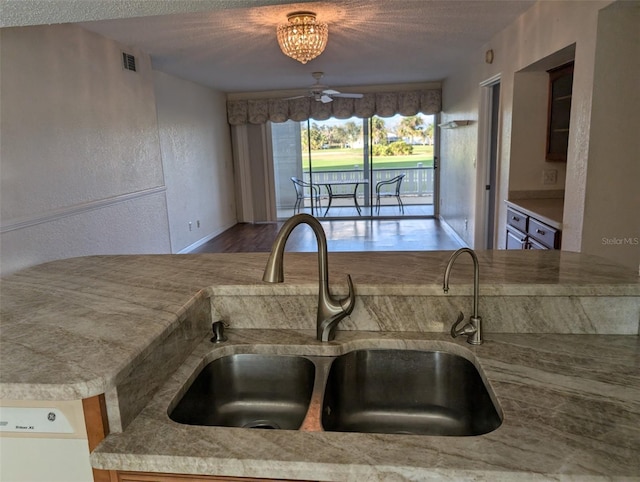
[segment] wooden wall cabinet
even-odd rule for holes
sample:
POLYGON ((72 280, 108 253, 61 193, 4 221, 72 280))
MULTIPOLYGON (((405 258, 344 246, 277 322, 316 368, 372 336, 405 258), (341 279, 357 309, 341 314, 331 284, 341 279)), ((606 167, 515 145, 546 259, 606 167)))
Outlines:
POLYGON ((564 65, 548 71, 549 75, 549 89, 547 135, 546 161, 562 161, 566 162, 567 156, 570 120, 572 90, 574 63, 571 62, 564 65))
POLYGON ((560 249, 561 230, 551 227, 534 217, 511 208, 507 208, 507 214, 506 237, 506 244, 505 248, 508 250, 521 249, 560 249))

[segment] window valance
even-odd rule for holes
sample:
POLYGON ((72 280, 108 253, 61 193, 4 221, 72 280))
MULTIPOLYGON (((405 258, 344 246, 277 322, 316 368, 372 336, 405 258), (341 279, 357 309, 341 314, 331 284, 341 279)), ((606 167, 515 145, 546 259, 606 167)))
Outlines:
POLYGON ((227 101, 228 121, 230 125, 257 124, 262 124, 268 121, 280 123, 288 120, 303 121, 308 119, 323 120, 331 118, 346 119, 352 117, 366 118, 376 115, 383 117, 388 117, 398 114, 410 116, 420 113, 431 115, 441 112, 441 89, 430 89, 429 90, 371 93, 366 93, 361 99, 341 98, 334 98, 333 102, 327 103, 319 102, 309 97, 293 99, 266 99, 232 100, 227 101))

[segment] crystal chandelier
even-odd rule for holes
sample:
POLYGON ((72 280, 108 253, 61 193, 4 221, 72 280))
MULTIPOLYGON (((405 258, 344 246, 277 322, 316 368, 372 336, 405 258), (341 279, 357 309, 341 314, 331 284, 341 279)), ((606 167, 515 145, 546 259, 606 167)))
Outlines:
POLYGON ((278 42, 283 53, 288 56, 304 64, 321 54, 326 46, 328 35, 328 27, 326 23, 316 22, 316 14, 312 12, 294 12, 287 16, 288 24, 278 26, 277 31, 278 42))

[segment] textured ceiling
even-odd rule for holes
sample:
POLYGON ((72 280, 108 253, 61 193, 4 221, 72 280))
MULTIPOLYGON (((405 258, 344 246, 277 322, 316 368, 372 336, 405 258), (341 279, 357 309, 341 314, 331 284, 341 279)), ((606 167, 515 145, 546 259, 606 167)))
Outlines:
POLYGON ((325 71, 324 83, 334 87, 441 81, 470 60, 477 61, 482 54, 481 46, 535 3, 530 0, 344 0, 293 3, 275 0, 182 0, 178 1, 156 0, 125 1, 113 0, 14 0, 3 3, 4 25, 22 25, 43 23, 78 22, 84 27, 125 44, 135 46, 150 54, 155 69, 228 92, 247 92, 305 88, 313 82, 310 72, 325 71), (276 25, 286 22, 286 14, 299 9, 315 11, 319 20, 329 23, 329 39, 325 53, 304 65, 280 53, 275 34, 276 25), (17 8, 18 2, 32 8, 17 8))

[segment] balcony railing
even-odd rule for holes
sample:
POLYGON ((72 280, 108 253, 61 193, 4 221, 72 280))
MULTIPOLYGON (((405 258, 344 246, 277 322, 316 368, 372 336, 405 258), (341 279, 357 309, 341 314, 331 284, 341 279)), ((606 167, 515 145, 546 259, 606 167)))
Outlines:
MULTIPOLYGON (((315 183, 325 183, 341 181, 352 181, 365 179, 369 179, 369 186, 373 191, 377 182, 391 179, 403 173, 406 175, 401 186, 401 196, 411 196, 432 197, 434 190, 434 169, 431 167, 413 167, 411 168, 383 169, 373 169, 369 178, 369 171, 364 171, 360 169, 333 171, 313 171, 312 176, 306 171, 303 173, 305 181, 315 183)), ((365 197, 365 185, 360 185, 358 193, 359 197, 365 197)), ((351 189, 352 193, 352 188, 347 187, 346 190, 351 189)))

